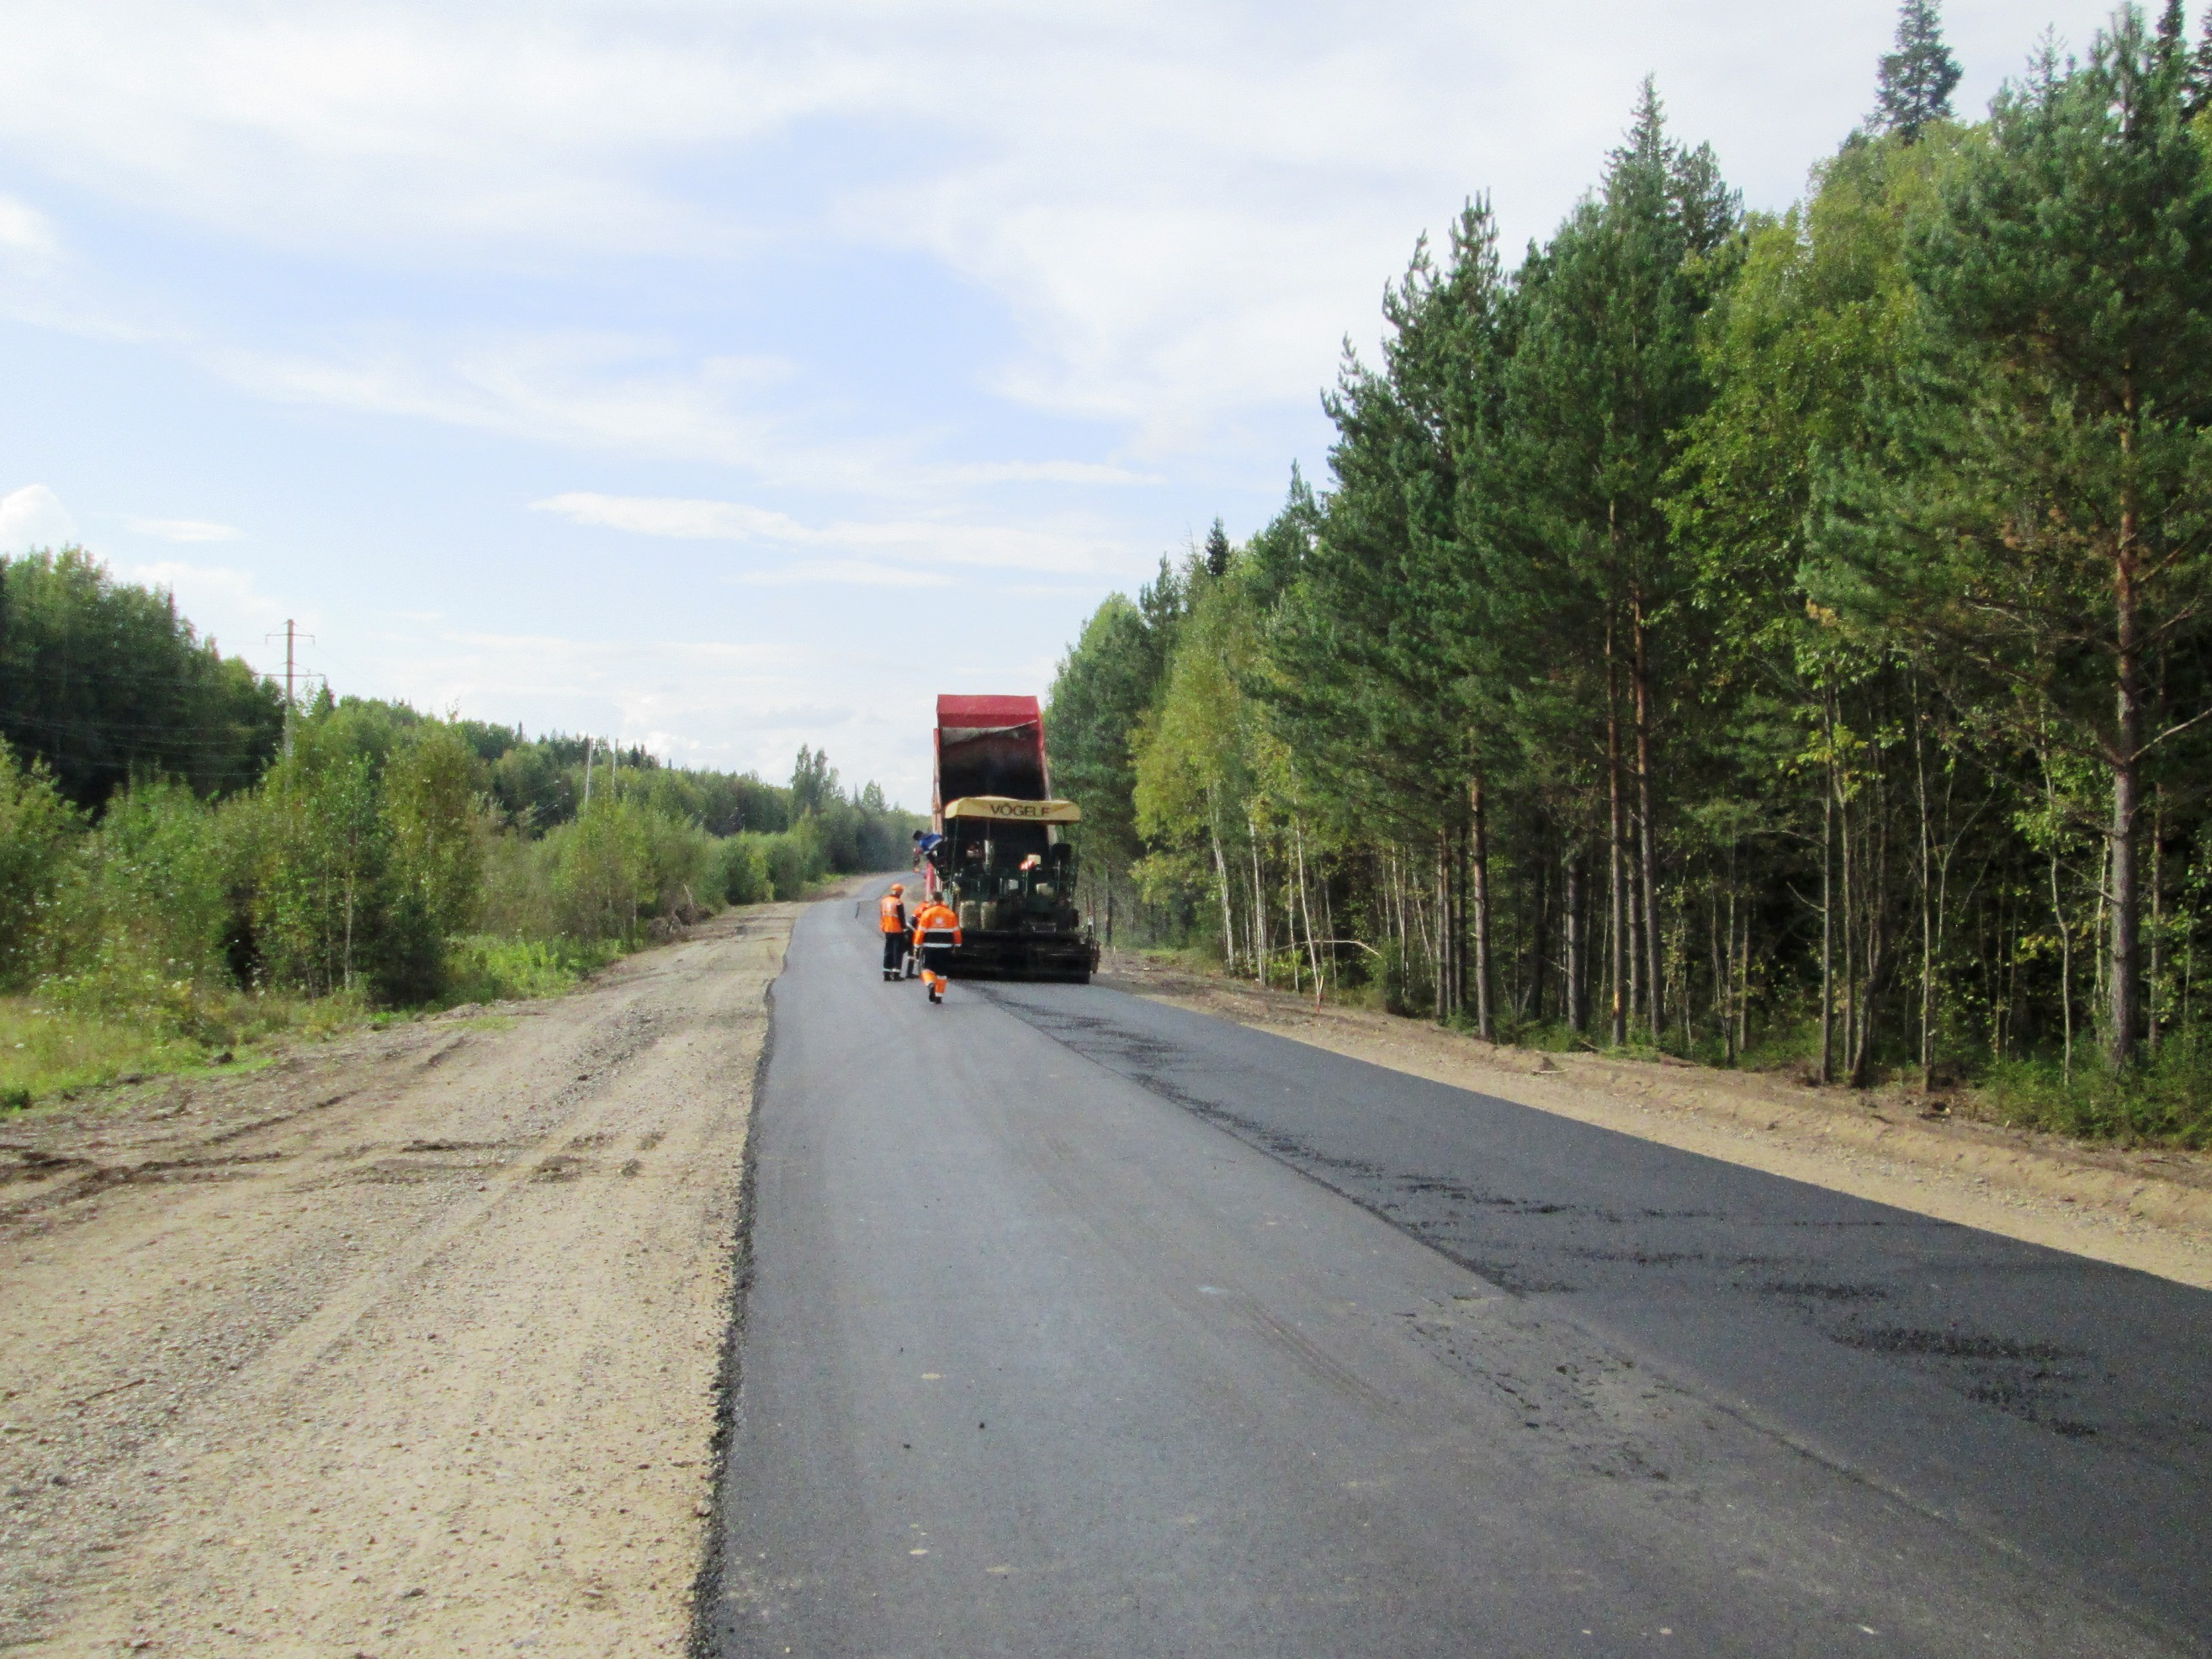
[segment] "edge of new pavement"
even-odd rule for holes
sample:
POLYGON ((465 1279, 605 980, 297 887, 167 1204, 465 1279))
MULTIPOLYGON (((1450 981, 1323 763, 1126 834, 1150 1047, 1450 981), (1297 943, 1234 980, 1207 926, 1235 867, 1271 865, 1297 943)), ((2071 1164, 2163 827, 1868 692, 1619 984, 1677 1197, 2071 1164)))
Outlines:
POLYGON ((1946 1115, 1928 1116, 1919 1098, 1894 1090, 1852 1094, 1800 1085, 1776 1076, 1585 1054, 1551 1054, 1512 1048, 1372 1010, 1315 1006, 1306 998, 1203 975, 1127 952, 1111 952, 1097 983, 1436 1082, 1922 1214, 2212 1289, 2212 1158, 2185 1152, 2087 1146, 2056 1137, 1946 1115))

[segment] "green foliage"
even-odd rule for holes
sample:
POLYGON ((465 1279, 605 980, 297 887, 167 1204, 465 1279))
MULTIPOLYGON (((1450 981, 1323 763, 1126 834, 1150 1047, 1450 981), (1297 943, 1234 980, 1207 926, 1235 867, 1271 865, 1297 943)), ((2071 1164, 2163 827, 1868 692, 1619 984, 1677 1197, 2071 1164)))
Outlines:
POLYGON ((1909 222, 1905 264, 1922 316, 1915 360, 1875 413, 1880 441, 1841 454, 1816 505, 1827 515, 1824 561, 1808 584, 1844 628, 1908 654, 1992 744, 2032 757, 2045 775, 2069 762, 2093 763, 2103 801, 2110 912, 2103 1036, 2112 1064, 2131 1064, 2142 1036, 2139 834, 2147 795, 2166 777, 2193 779, 2200 764, 2187 744, 2212 693, 2205 671, 2212 538, 2212 167, 2184 111, 2184 64, 2176 42, 2126 9, 2079 68, 2050 64, 1996 100, 1984 141, 1963 148, 1931 209, 1909 222))
POLYGON ((620 945, 609 940, 589 943, 564 939, 553 939, 473 935, 450 942, 445 996, 454 1003, 484 1003, 545 997, 566 991, 620 956, 620 945))
POLYGON ((70 860, 82 825, 79 815, 61 795, 43 762, 21 763, 4 741, 0 741, 0 988, 19 985, 40 966, 55 902, 70 874, 70 860))
POLYGON ((2154 27, 2124 7, 2081 64, 2044 55, 1978 125, 1952 120, 1955 71, 1933 4, 1911 0, 1881 76, 1881 115, 1818 170, 1810 198, 1783 217, 1743 219, 1709 151, 1675 142, 1648 86, 1598 187, 1514 270, 1477 203, 1387 291, 1380 358, 1348 357, 1326 405, 1337 429, 1326 490, 1294 480, 1282 513, 1240 549, 1221 535, 1139 595, 1102 605, 1060 668, 1047 724, 1056 785, 1085 806, 1090 882, 1139 937, 1206 951, 1236 970, 1552 1045, 1607 1043, 1864 1084, 1903 1073, 1936 1090, 1978 1075, 2031 1119, 2075 1132, 2191 1139, 2208 1109, 2201 975, 2212 908, 2212 118, 2173 3, 2154 27))
POLYGON ((34 997, 0 997, 0 1112, 23 1109, 55 1096, 139 1077, 211 1068, 248 1069, 266 1059, 268 1045, 281 1039, 319 1040, 361 1025, 373 1018, 365 1000, 357 996, 309 997, 282 993, 246 994, 216 988, 171 984, 154 1004, 77 1000, 45 991, 34 997))
POLYGON ((1939 9, 1935 0, 1902 0, 1894 52, 1881 58, 1874 125, 1877 131, 1893 133, 1907 143, 1917 140, 1929 125, 1952 118, 1951 96, 1963 73, 1942 38, 1939 9))
POLYGON ((2068 1069, 2054 1060, 2010 1060, 1993 1066, 1978 1093, 1980 1104, 2006 1122, 2086 1139, 2184 1146, 2201 1150, 2212 1146, 2212 1042, 2199 1031, 2168 1043, 2140 1066, 2118 1073, 2101 1067, 2068 1069))
MULTIPOLYGON (((70 803, 44 759, 21 760, 0 742, 0 989, 32 989, 35 1002, 8 1006, 20 1031, 5 1088, 38 1095, 138 1071, 173 1070, 275 1034, 357 1022, 369 1009, 550 994, 647 939, 732 904, 799 897, 833 871, 902 864, 914 818, 890 807, 872 783, 847 795, 818 750, 802 770, 805 810, 757 779, 674 772, 639 753, 597 760, 590 807, 547 811, 502 806, 498 786, 580 795, 582 744, 558 738, 534 744, 504 728, 428 719, 403 705, 322 695, 295 719, 291 750, 254 786, 220 799, 152 768, 106 796, 96 819, 70 803), (717 836, 701 808, 776 827, 717 836)), ((33 570, 127 619, 155 613, 169 626, 167 602, 120 586, 74 554, 33 570)), ((92 681, 115 677, 93 662, 92 681)))
POLYGON ((1843 467, 1824 503, 1837 519, 1834 560, 1816 585, 1816 596, 1925 644, 1932 664, 1983 683, 1960 686, 1963 699, 1991 709, 2011 702, 2025 727, 2057 727, 2083 752, 2111 752, 2118 625, 2114 560, 2140 542, 2137 600, 2156 615, 2148 634, 2165 648, 2185 653, 2195 641, 2211 521, 2203 505, 2212 411, 2212 168, 2179 116, 2172 73, 2155 66, 2138 15, 2128 15, 2078 73, 2039 78, 1999 98, 1986 142, 1965 149, 1931 210, 1917 216, 1908 247, 1909 272, 1925 319, 1917 360, 1884 412, 1886 442, 1843 467))
POLYGON ((158 773, 179 778, 204 795, 252 786, 278 750, 283 724, 282 694, 236 658, 225 658, 176 613, 172 595, 118 582, 82 550, 70 547, 0 562, 0 737, 20 756, 44 760, 63 794, 83 807, 95 808, 136 775, 158 773))
POLYGON ((719 872, 714 840, 697 827, 628 799, 596 799, 578 819, 547 835, 528 860, 535 881, 543 884, 528 902, 540 937, 549 935, 588 943, 634 942, 651 924, 687 922, 726 903, 709 879, 719 872))
POLYGON ((830 873, 902 866, 916 818, 891 806, 874 783, 845 792, 823 750, 803 751, 788 789, 747 775, 677 770, 642 750, 422 714, 407 705, 321 693, 295 714, 288 748, 281 696, 198 637, 166 594, 119 583, 79 549, 0 563, 0 1110, 59 1090, 228 1059, 225 1052, 282 1034, 337 1030, 383 1009, 550 994, 636 945, 732 904, 800 898, 830 873))
POLYGON ((799 899, 826 874, 830 866, 820 836, 812 822, 803 822, 793 830, 763 838, 763 848, 774 899, 786 902, 799 899))
POLYGON ((381 884, 388 858, 388 828, 378 806, 379 757, 360 741, 382 735, 374 728, 331 717, 300 722, 294 754, 273 769, 258 803, 258 868, 252 921, 263 980, 319 994, 356 989, 375 957, 381 884))
POLYGON ((125 1009, 143 1005, 167 1008, 173 1027, 192 1030, 197 988, 218 985, 227 977, 227 946, 233 920, 236 848, 225 838, 225 821, 239 815, 209 805, 175 781, 154 780, 115 796, 97 827, 81 842, 47 931, 48 966, 46 994, 81 1007, 125 1009))
POLYGON ((1165 599, 1174 580, 1164 570, 1159 583, 1146 591, 1144 608, 1116 593, 1091 617, 1080 638, 1060 664, 1044 711, 1054 790, 1085 804, 1085 821, 1078 836, 1087 863, 1125 866, 1139 855, 1140 844, 1135 824, 1134 774, 1129 739, 1156 693, 1168 657, 1163 631, 1171 626, 1175 606, 1165 599))
POLYGON ((769 902, 775 897, 774 881, 766 836, 741 834, 724 838, 716 844, 716 865, 709 878, 710 884, 719 892, 722 902, 731 905, 745 905, 769 902))
POLYGON ((652 870, 641 813, 617 801, 592 804, 572 823, 556 830, 547 839, 552 863, 552 896, 556 927, 561 934, 592 943, 631 938, 652 896, 652 870))
POLYGON ((2198 45, 2186 60, 2183 91, 2184 112, 2193 124, 2200 119, 2212 106, 2212 14, 2207 14, 2198 45))

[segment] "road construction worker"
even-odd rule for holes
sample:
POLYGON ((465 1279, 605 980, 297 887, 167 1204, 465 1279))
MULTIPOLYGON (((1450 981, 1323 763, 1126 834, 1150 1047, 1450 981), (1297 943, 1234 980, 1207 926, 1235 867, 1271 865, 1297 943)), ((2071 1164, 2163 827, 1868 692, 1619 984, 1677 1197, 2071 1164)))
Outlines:
POLYGON ((940 899, 927 900, 914 916, 913 945, 921 963, 929 1002, 941 1004, 949 988, 947 968, 951 950, 962 942, 962 933, 957 912, 940 899))
POLYGON ((903 883, 894 883, 879 900, 879 922, 883 940, 883 978, 889 982, 902 976, 909 926, 904 900, 903 883))

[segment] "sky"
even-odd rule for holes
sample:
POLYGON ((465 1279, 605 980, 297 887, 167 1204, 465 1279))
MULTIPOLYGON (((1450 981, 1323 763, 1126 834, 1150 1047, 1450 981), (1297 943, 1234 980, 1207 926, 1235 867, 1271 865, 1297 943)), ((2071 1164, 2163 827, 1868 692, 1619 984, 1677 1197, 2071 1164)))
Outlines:
MULTIPOLYGON (((1224 523, 1241 540, 1280 506, 1292 461, 1324 483, 1329 430, 1318 401, 1346 343, 1373 352, 1382 288, 1473 194, 1490 195, 1510 250, 1546 235, 1596 178, 1649 72, 1682 140, 1711 143, 1750 208, 1780 210, 1869 108, 1894 0, 1464 0, 1356 4, 964 0, 471 0, 470 5, 245 0, 7 0, 0 39, 0 551, 79 542, 127 580, 161 585, 223 650, 281 674, 288 618, 308 682, 475 718, 640 743, 674 763, 787 775, 802 743, 908 804, 927 804, 932 700, 938 691, 1042 693, 1086 615, 1224 523)), ((2110 9, 2101 0, 1951 0, 1945 29, 1966 72, 1957 106, 1977 114, 2047 28, 2082 51, 2110 9)))

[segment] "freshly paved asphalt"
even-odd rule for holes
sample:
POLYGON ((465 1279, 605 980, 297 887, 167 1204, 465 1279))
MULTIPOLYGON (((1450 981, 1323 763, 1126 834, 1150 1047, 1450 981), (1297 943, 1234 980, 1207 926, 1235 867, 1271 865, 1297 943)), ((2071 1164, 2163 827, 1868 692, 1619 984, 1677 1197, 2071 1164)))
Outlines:
POLYGON ((750 1282, 733 1352, 738 1383, 701 1649, 729 1655, 2131 1655, 2212 1650, 2212 1296, 1395 1074, 1095 987, 957 985, 944 1009, 878 978, 872 904, 817 906, 801 920, 775 999, 773 1047, 755 1133, 750 1282))

